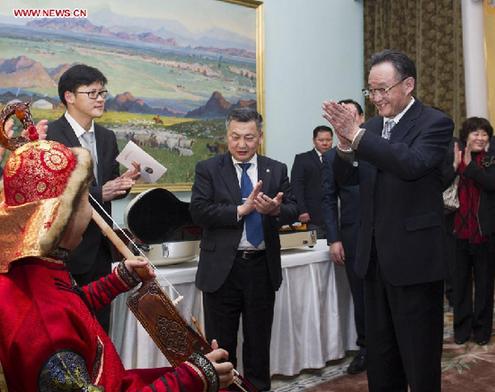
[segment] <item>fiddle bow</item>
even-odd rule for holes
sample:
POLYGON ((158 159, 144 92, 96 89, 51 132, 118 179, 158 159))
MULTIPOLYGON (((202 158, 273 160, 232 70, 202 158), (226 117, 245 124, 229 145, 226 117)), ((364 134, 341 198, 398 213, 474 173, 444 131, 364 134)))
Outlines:
MULTIPOLYGON (((175 302, 170 299, 155 278, 152 278, 146 268, 138 268, 136 272, 142 280, 141 286, 130 295, 127 301, 127 305, 172 366, 176 366, 185 361, 194 353, 207 354, 213 350, 204 336, 189 326, 176 307, 177 302, 182 300, 180 295, 175 302)), ((131 258, 136 257, 101 216, 93 208, 93 219, 100 228, 102 232, 125 258, 131 258)), ((236 371, 233 386, 242 392, 256 392, 255 388, 236 371)), ((114 222, 118 228, 137 249, 139 249, 118 225, 114 222)), ((149 260, 140 252, 150 265, 155 268, 149 260)), ((106 211, 101 210, 110 218, 106 211)), ((93 197, 89 196, 98 204, 93 197)))

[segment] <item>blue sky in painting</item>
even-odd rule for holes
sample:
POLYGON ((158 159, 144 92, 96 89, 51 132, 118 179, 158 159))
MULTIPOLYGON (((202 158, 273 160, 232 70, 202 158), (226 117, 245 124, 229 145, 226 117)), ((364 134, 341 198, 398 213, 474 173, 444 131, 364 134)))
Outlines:
POLYGON ((25 23, 25 19, 16 19, 12 17, 12 8, 79 8, 88 10, 89 18, 92 22, 103 23, 108 26, 124 21, 129 28, 140 28, 144 24, 154 27, 166 22, 167 26, 175 24, 174 30, 180 32, 185 27, 184 35, 199 35, 209 31, 218 29, 230 31, 245 37, 253 37, 255 34, 254 11, 250 8, 231 4, 215 0, 147 0, 133 1, 111 0, 42 0, 2 0, 0 7, 0 22, 19 23, 25 23))

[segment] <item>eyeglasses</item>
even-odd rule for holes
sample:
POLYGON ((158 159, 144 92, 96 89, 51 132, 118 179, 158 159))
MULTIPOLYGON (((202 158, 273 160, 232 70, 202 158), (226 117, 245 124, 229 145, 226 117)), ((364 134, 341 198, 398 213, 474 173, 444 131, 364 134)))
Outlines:
POLYGON ((98 97, 99 96, 105 100, 108 95, 108 91, 106 90, 102 90, 100 91, 96 90, 93 90, 89 91, 76 91, 75 94, 87 94, 89 98, 89 99, 96 100, 98 97))
POLYGON ((384 96, 389 93, 389 91, 404 81, 404 80, 408 78, 406 77, 393 84, 393 85, 386 88, 381 88, 371 89, 373 88, 366 89, 362 89, 362 92, 365 97, 372 97, 377 95, 382 96, 384 96))

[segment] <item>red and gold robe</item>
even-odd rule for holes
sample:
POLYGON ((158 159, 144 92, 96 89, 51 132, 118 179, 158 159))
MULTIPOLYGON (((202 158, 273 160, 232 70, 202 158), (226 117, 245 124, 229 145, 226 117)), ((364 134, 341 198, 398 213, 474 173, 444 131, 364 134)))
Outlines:
POLYGON ((10 392, 51 391, 145 391, 186 391, 190 392, 211 390, 211 364, 202 356, 203 364, 186 362, 175 368, 139 369, 125 370, 113 344, 95 318, 90 309, 96 310, 110 303, 114 297, 130 288, 117 269, 107 276, 82 288, 75 286, 63 262, 51 259, 28 258, 12 264, 9 272, 0 276, 0 360, 10 392))

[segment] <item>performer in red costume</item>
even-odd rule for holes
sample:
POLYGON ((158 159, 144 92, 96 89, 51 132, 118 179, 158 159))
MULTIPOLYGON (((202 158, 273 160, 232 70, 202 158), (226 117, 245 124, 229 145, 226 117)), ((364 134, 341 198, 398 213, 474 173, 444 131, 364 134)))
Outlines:
POLYGON ((204 356, 194 353, 188 361, 175 368, 139 369, 125 370, 113 344, 93 315, 95 311, 111 302, 114 297, 138 284, 139 279, 132 268, 147 266, 144 260, 125 260, 116 267, 111 274, 82 288, 78 287, 70 275, 64 262, 70 250, 77 246, 93 212, 88 201, 88 184, 92 174, 90 153, 80 148, 68 148, 59 143, 42 140, 25 144, 11 153, 4 169, 3 181, 4 187, 0 195, 0 359, 9 392, 52 391, 215 391, 230 384, 233 378, 233 368, 230 362, 217 363, 227 359, 227 352, 219 348, 204 356))

